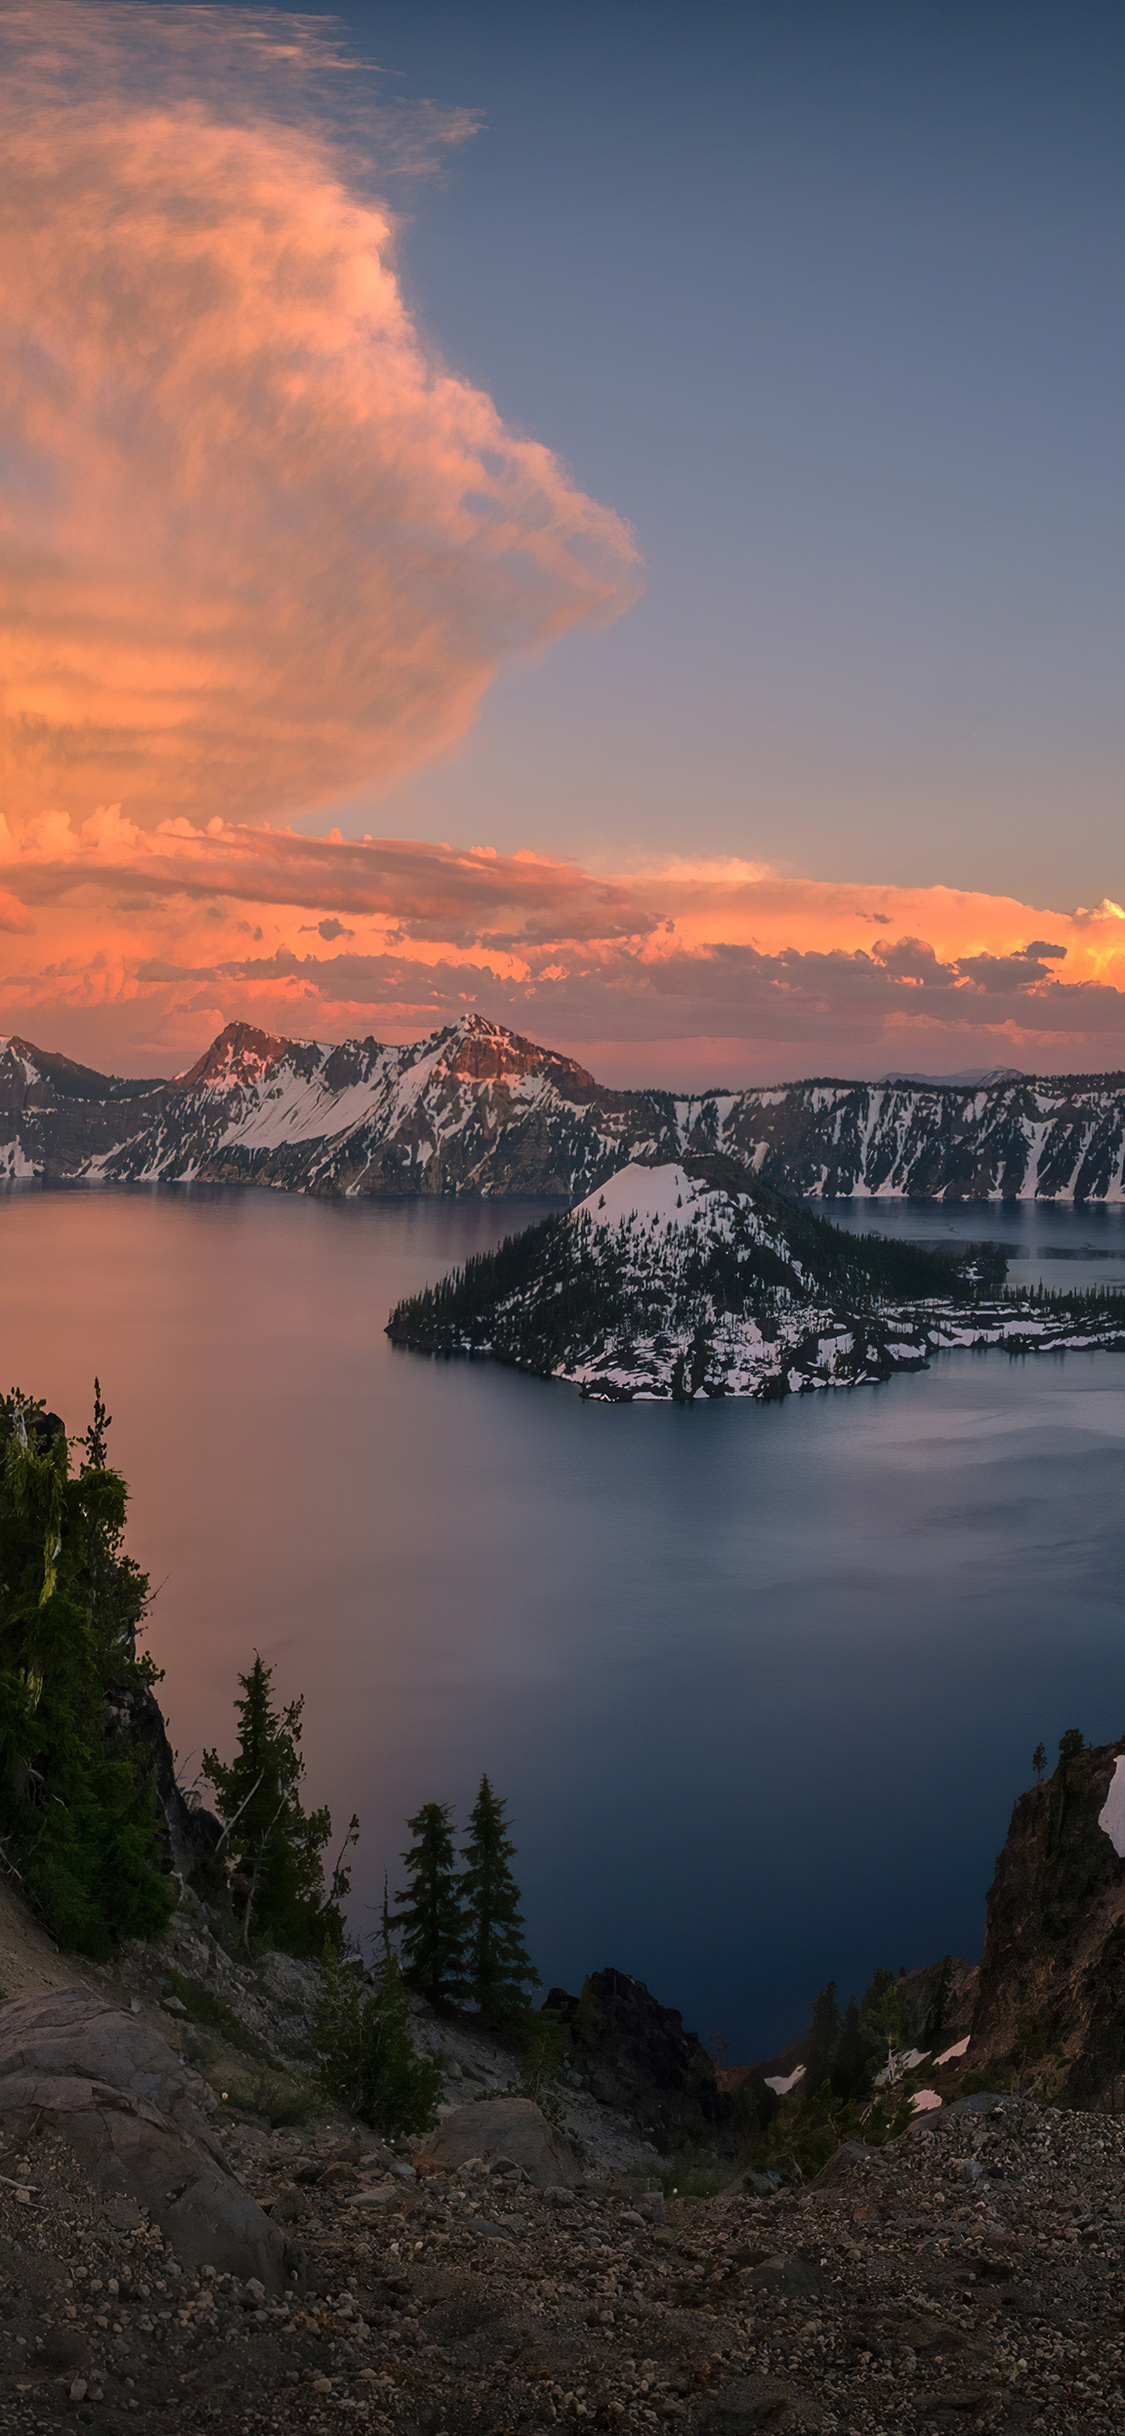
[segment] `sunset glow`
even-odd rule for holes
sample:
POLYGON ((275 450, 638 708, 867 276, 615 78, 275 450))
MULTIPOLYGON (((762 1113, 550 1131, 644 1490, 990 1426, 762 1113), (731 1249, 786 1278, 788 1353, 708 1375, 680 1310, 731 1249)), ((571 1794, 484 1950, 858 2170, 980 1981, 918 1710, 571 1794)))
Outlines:
MULTIPOLYGON (((364 76, 327 21, 262 12, 44 0, 0 10, 0 112, 7 166, 0 202, 4 371, 0 1009, 5 1026, 100 1064, 150 1072, 185 1063, 233 1016, 296 1032, 414 1037, 476 1005, 627 1080, 761 1079, 794 1071, 1003 1063, 1069 1069, 1121 1063, 1125 918, 1115 901, 1078 907, 1059 891, 1002 894, 985 885, 896 884, 846 829, 819 865, 719 851, 706 813, 706 741, 678 856, 643 845, 644 811, 628 781, 593 853, 571 854, 564 819, 550 847, 533 821, 507 847, 378 835, 387 788, 459 755, 495 677, 572 630, 605 628, 641 597, 643 538, 441 356, 401 280, 402 211, 477 129, 472 110, 393 98, 364 76), (335 816, 367 834, 309 835, 335 816)), ((546 759, 525 771, 528 803, 559 776, 546 759)), ((565 722, 579 732, 584 708, 577 678, 565 722)), ((460 815, 481 837, 479 790, 460 815)), ((747 802, 766 784, 748 758, 747 802)), ((576 776, 572 834, 584 829, 576 776)))
POLYGON ((182 1065, 223 1022, 237 1018, 298 1036, 414 1038, 474 1007, 572 1052, 617 1080, 763 1079, 796 1071, 874 1070, 895 1063, 937 1071, 976 1062, 1071 1070, 1112 1062, 1125 997, 1125 912, 1113 902, 1065 913, 979 893, 820 883, 732 863, 679 862, 625 873, 593 873, 569 862, 384 839, 351 840, 212 821, 204 830, 183 819, 143 831, 112 806, 75 829, 60 818, 30 825, 2 861, 0 1009, 7 1029, 31 1022, 74 1055, 152 1072, 182 1065))

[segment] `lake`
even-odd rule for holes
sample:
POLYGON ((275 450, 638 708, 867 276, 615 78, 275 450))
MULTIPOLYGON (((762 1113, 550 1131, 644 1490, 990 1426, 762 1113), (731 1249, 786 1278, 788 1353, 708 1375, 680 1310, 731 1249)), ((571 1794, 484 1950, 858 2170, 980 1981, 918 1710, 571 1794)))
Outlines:
MULTIPOLYGON (((45 1397, 74 1431, 86 1427, 96 1370, 114 1417, 110 1450, 132 1485, 131 1548, 159 1586, 149 1635, 186 1781, 207 1744, 230 1753, 237 1670, 260 1648, 285 1699, 305 1692, 309 1799, 362 1817, 353 1925, 372 1931, 387 1868, 394 1892, 405 1817, 428 1798, 452 1799, 463 1821, 483 1769, 510 1801, 531 1946, 547 1986, 611 1963, 642 1978, 706 2037, 720 2029, 747 2060, 797 2036, 823 1980, 860 1993, 875 1966, 980 1952, 985 1890, 1034 1746, 1076 1723, 1098 1742, 1125 1730, 1125 1355, 949 1355, 884 1387, 756 1405, 610 1407, 485 1364, 436 1363, 390 1348, 382 1330, 392 1302, 540 1212, 510 1203, 339 1204, 253 1191, 182 1189, 10 1191, 1 1198, 3 1380, 45 1397)), ((1079 1284, 1125 1276, 1125 1212, 992 1206, 967 1212, 867 1203, 831 1205, 839 1222, 938 1239, 989 1232, 1019 1248, 1011 1276, 1079 1284)))

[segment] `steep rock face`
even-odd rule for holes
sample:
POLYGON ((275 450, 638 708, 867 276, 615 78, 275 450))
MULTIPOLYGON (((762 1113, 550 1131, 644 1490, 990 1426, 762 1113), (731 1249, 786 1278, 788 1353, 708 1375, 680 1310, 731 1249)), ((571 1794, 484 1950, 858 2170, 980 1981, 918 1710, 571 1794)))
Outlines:
POLYGON ((860 1083, 830 1079, 690 1097, 606 1088, 577 1063, 473 1014, 419 1042, 396 1047, 368 1038, 332 1045, 271 1035, 242 1024, 229 1025, 192 1068, 169 1082, 130 1082, 96 1073, 14 1038, 0 1044, 0 1178, 261 1182, 280 1189, 381 1197, 460 1193, 581 1198, 629 1160, 723 1153, 782 1191, 812 1196, 1125 1199, 1125 1074, 1042 1079, 1001 1073, 980 1084, 860 1083))
MULTIPOLYGON (((685 2031, 680 2011, 661 2005, 644 1983, 611 1968, 592 1974, 586 1986, 593 2005, 594 2036, 580 2053, 580 2069, 595 2098, 627 2116, 666 2149, 692 2139, 721 2137, 735 2123, 735 2102, 719 2088, 714 2065, 695 2032, 685 2031)), ((573 2023, 581 2000, 558 1988, 548 1993, 544 2009, 557 2013, 565 2023, 573 2023)))
POLYGON ((739 1156, 780 1189, 817 1195, 944 1198, 958 1200, 998 1197, 1125 1198, 1125 1075, 1079 1078, 1002 1078, 983 1086, 811 1082, 691 1104, 690 1126, 711 1131, 718 1145, 739 1156))
POLYGON ((54 1053, 42 1051, 14 1035, 0 1042, 0 1180, 21 1180, 36 1176, 57 1181, 84 1173, 93 1162, 125 1144, 149 1127, 168 1087, 162 1082, 139 1082, 101 1075, 54 1053))
POLYGON ((972 2062, 1030 2062, 1061 2050, 1067 2094, 1081 2102, 1109 2099, 1125 2103, 1125 1737, 1113 1744, 1080 1752, 1060 1765, 1047 1783, 1017 1800, 988 1899, 987 1922, 971 2041, 972 2062))
POLYGON ((213 1856, 222 1838, 221 1822, 196 1799, 187 1800, 176 1778, 175 1758, 162 1711, 152 1689, 137 1689, 118 1694, 111 1705, 115 1724, 135 1754, 153 1770, 158 1801, 164 1820, 163 1859, 166 1870, 188 1884, 196 1870, 213 1856))

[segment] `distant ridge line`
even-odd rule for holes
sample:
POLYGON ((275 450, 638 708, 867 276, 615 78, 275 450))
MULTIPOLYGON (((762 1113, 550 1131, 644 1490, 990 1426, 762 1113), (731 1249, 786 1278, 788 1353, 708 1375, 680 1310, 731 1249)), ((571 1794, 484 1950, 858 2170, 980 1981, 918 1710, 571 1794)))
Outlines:
POLYGON ((1117 1203, 1125 1201, 1125 1073, 1036 1077, 1008 1067, 951 1076, 889 1074, 876 1081, 821 1076, 761 1086, 693 1092, 605 1086, 574 1060, 473 1012, 411 1044, 387 1045, 370 1036, 337 1043, 290 1039, 242 1022, 227 1025, 185 1072, 167 1079, 108 1076, 13 1035, 0 1039, 0 1181, 264 1184, 274 1189, 376 1198, 459 1195, 579 1200, 630 1160, 661 1161, 719 1152, 782 1192, 803 1196, 938 1199, 1040 1198, 1117 1203))

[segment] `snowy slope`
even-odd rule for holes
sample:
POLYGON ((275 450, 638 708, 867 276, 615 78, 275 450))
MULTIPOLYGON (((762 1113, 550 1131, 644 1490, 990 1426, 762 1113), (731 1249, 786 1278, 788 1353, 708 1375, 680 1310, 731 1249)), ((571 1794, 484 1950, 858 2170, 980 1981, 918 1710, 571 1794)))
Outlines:
POLYGON ((194 1067, 169 1081, 139 1084, 99 1075, 18 1039, 0 1041, 0 1176, 85 1176, 102 1180, 245 1181, 286 1189, 353 1195, 455 1194, 584 1196, 627 1162, 724 1153, 780 1191, 815 1196, 987 1198, 1002 1195, 1125 1201, 1125 1076, 1037 1079, 1011 1075, 958 1084, 812 1082, 694 1096, 608 1089, 577 1064, 474 1014, 415 1043, 391 1047, 369 1038, 337 1044, 284 1039, 241 1025, 228 1026, 194 1067))

